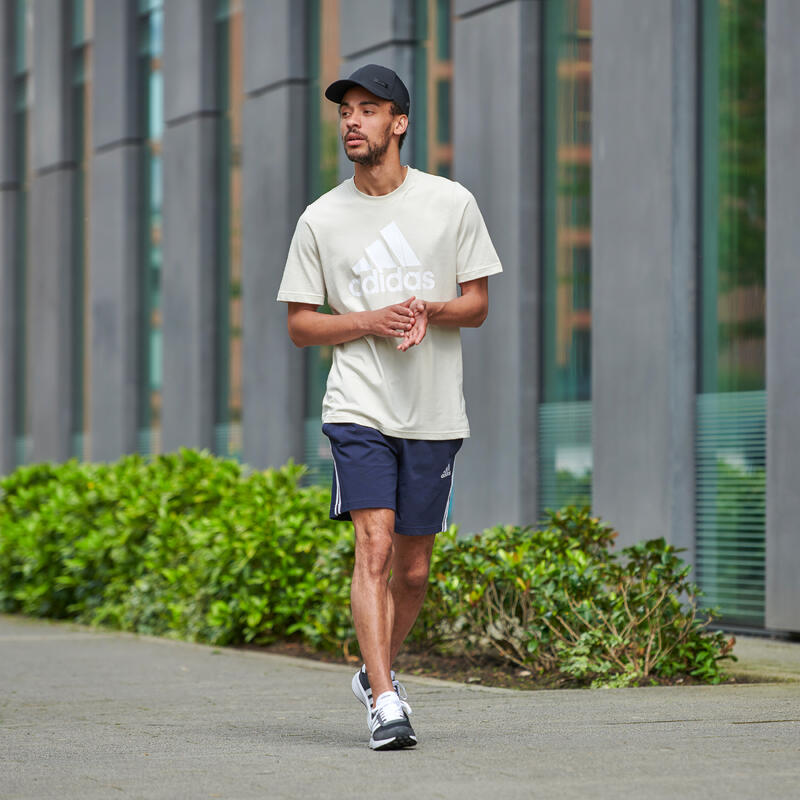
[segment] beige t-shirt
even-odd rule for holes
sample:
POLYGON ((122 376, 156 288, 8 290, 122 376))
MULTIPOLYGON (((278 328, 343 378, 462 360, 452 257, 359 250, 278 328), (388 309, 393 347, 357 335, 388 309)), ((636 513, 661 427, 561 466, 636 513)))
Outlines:
MULTIPOLYGON (((448 301, 458 296, 458 284, 503 271, 474 198, 461 184, 408 167, 404 182, 390 194, 372 197, 359 191, 351 177, 307 207, 299 220, 293 236, 277 300, 322 305, 326 300, 334 313, 374 310, 415 296, 428 301, 448 301)), ((401 339, 369 336, 335 346, 323 404, 322 422, 351 422, 376 428, 385 434, 402 438, 444 440, 470 436, 462 388, 462 355, 459 329, 430 325, 422 342, 403 353, 396 349, 401 339)))

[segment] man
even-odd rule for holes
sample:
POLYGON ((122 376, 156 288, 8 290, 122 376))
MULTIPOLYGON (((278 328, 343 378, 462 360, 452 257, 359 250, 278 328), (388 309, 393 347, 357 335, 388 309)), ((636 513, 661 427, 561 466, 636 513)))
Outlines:
POLYGON ((351 596, 353 619, 364 665, 351 682, 356 697, 366 706, 371 748, 379 750, 414 746, 418 741, 409 721, 411 710, 390 666, 417 617, 425 596, 435 534, 446 529, 456 454, 469 431, 463 396, 460 327, 480 327, 488 312, 488 276, 503 271, 473 196, 460 184, 401 165, 400 151, 409 123, 410 98, 404 83, 391 69, 371 64, 328 86, 324 95, 340 107, 340 134, 347 157, 355 164, 354 175, 307 207, 301 216, 292 241, 277 300, 288 303, 288 333, 296 346, 333 345, 333 360, 323 404, 323 431, 330 439, 334 465, 331 518, 352 520, 355 532, 355 560, 351 596), (327 298, 332 314, 317 311, 327 298))

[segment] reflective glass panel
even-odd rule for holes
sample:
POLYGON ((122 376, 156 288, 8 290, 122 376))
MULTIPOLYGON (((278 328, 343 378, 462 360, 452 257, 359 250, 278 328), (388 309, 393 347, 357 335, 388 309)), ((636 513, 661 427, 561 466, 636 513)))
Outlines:
POLYGON ((89 243, 91 143, 92 85, 92 46, 85 26, 92 15, 91 0, 73 0, 71 28, 72 54, 72 115, 74 156, 77 167, 75 177, 72 211, 73 237, 72 263, 74 278, 75 300, 73 310, 73 351, 74 365, 72 437, 72 455, 80 459, 86 456, 85 429, 89 414, 88 410, 90 370, 88 356, 91 347, 88 341, 89 327, 85 324, 86 310, 90 308, 89 293, 89 243))
POLYGON ((242 267, 241 225, 242 209, 242 137, 243 87, 243 0, 218 0, 216 20, 218 71, 218 100, 221 113, 218 157, 219 207, 219 247, 217 307, 218 324, 217 361, 219 368, 216 403, 215 450, 219 455, 241 459, 242 381, 242 326, 241 289, 242 267))
MULTIPOLYGON (((309 31, 309 103, 308 202, 312 201, 339 184, 339 154, 341 145, 338 130, 338 106, 324 98, 323 92, 329 84, 340 77, 340 0, 310 0, 311 13, 309 31)), ((332 361, 332 346, 306 348, 305 435, 305 462, 309 469, 306 480, 310 482, 329 483, 332 472, 332 462, 327 438, 321 432, 321 410, 328 374, 332 361)))
POLYGON ((591 0, 553 0, 544 5, 543 228, 541 399, 539 410, 539 506, 541 511, 567 504, 590 505, 592 464, 591 427, 591 88, 592 61, 591 0))
POLYGON ((142 92, 140 106, 147 138, 143 162, 143 185, 142 234, 143 278, 142 283, 143 337, 141 373, 143 377, 144 394, 140 405, 139 450, 144 453, 159 453, 161 449, 161 395, 163 364, 161 300, 162 240, 162 204, 163 198, 162 141, 164 126, 162 53, 163 37, 163 9, 161 0, 144 0, 140 4, 139 34, 140 38, 139 63, 142 92))
POLYGON ((453 66, 451 53, 452 15, 451 0, 417 0, 415 7, 416 46, 415 53, 412 100, 409 135, 413 143, 413 165, 422 170, 448 177, 452 174, 452 135, 451 131, 453 66))
POLYGON ((14 163, 16 167, 15 216, 14 239, 13 243, 15 307, 16 311, 14 322, 14 376, 15 386, 14 409, 14 464, 19 465, 26 463, 29 450, 28 423, 26 411, 26 373, 27 351, 26 320, 28 232, 27 202, 29 197, 30 173, 30 163, 28 79, 28 66, 30 30, 30 8, 26 0, 15 0, 12 10, 13 16, 13 51, 14 78, 13 85, 14 107, 13 114, 14 150, 14 163))
POLYGON ((701 282, 702 313, 700 386, 703 392, 759 390, 765 388, 765 78, 764 0, 721 0, 703 4, 703 114, 702 259, 701 282))
POLYGON ((765 0, 709 0, 702 4, 701 89, 702 152, 700 301, 696 454, 696 580, 705 594, 704 605, 719 608, 726 620, 762 626, 764 615, 764 554, 766 462, 765 316, 765 0))

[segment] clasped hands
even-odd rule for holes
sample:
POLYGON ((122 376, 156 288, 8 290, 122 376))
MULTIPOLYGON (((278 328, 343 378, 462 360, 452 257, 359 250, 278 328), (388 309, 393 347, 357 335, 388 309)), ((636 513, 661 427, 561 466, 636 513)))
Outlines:
POLYGON ((404 352, 410 348, 421 343, 426 334, 428 322, 428 304, 424 301, 413 296, 399 304, 390 305, 372 312, 373 318, 372 332, 378 336, 402 338, 401 342, 397 345, 397 349, 404 352))

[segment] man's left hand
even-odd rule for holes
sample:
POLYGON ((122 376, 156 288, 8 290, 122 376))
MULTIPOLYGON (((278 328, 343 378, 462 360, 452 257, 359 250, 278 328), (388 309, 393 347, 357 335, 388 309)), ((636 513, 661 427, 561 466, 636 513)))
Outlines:
POLYGON ((428 323, 428 306, 427 302, 416 298, 409 306, 409 310, 414 314, 414 322, 411 328, 405 333, 401 342, 397 347, 398 350, 405 352, 410 348, 421 343, 426 334, 428 323))

